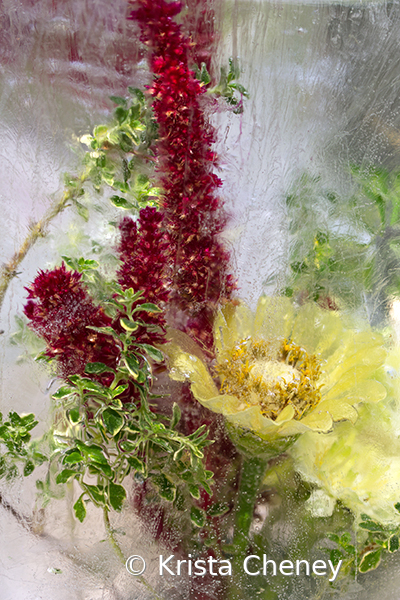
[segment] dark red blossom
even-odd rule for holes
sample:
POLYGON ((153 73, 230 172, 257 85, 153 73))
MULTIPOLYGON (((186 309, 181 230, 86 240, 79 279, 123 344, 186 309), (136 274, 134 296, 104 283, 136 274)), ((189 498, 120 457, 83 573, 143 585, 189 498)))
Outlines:
MULTIPOLYGON (((235 285, 228 271, 229 256, 219 241, 219 235, 225 226, 226 218, 218 192, 221 182, 213 171, 217 163, 216 156, 212 150, 214 131, 205 115, 207 101, 204 95, 204 88, 188 67, 197 60, 210 66, 213 40, 212 27, 200 42, 201 23, 213 15, 206 10, 206 1, 196 1, 201 17, 189 14, 187 22, 191 37, 184 36, 180 26, 172 19, 181 11, 182 3, 162 0, 136 0, 131 17, 136 19, 141 29, 141 39, 150 50, 150 65, 155 77, 149 92, 152 96, 154 113, 158 126, 158 138, 156 152, 159 183, 164 192, 160 209, 163 215, 162 227, 168 244, 165 254, 164 280, 170 288, 167 306, 168 322, 181 328, 212 352, 212 327, 215 308, 219 302, 230 298, 235 285)), ((221 418, 201 406, 193 397, 187 385, 171 394, 180 406, 182 414, 178 427, 187 436, 204 424, 211 429, 211 438, 216 442, 206 449, 204 464, 216 473, 212 499, 202 492, 196 504, 204 510, 219 499, 233 497, 230 470, 238 454, 224 432, 221 418)), ((156 538, 179 554, 184 555, 193 550, 191 539, 184 535, 179 526, 171 532, 171 523, 175 523, 163 505, 147 500, 152 493, 146 482, 136 486, 134 503, 138 513, 156 538)), ((206 591, 207 580, 193 580, 189 595, 192 598, 224 597, 224 581, 219 588, 213 578, 211 594, 206 591)), ((201 541, 221 540, 218 518, 207 520, 207 527, 199 531, 195 543, 197 553, 201 541)), ((126 247, 136 258, 137 250, 129 238, 126 247)), ((204 548, 204 558, 214 555, 214 549, 204 548)), ((134 236, 141 235, 139 229, 130 228, 134 236)), ((160 289, 157 284, 148 284, 149 289, 160 289)), ((189 0, 190 9, 194 8, 196 0, 189 0)), ((147 278, 140 276, 144 287, 147 278)), ((157 249, 158 239, 155 235, 154 244, 157 249)), ((142 265, 142 257, 136 264, 142 265)))
MULTIPOLYGON (((124 218, 120 225, 121 236, 118 251, 121 265, 117 273, 118 280, 123 290, 132 288, 136 291, 143 291, 144 295, 139 302, 151 302, 162 308, 167 301, 169 294, 166 266, 168 258, 168 245, 162 227, 163 216, 156 208, 146 207, 140 211, 139 218, 137 222, 128 217, 124 218)), ((165 321, 163 313, 156 314, 140 312, 136 315, 149 325, 158 326, 158 331, 147 330, 143 329, 138 331, 141 341, 152 344, 165 342, 165 321)))
POLYGON ((99 333, 88 328, 89 326, 102 327, 111 325, 111 320, 100 307, 96 306, 88 294, 81 280, 81 274, 74 271, 68 271, 63 263, 62 266, 48 271, 40 271, 32 284, 27 288, 28 294, 28 301, 23 311, 30 321, 30 328, 47 342, 46 355, 57 359, 60 375, 66 377, 73 374, 82 374, 87 362, 102 362, 112 367, 116 365, 119 355, 119 350, 109 336, 99 333))
POLYGON ((227 274, 229 257, 218 238, 225 224, 226 219, 222 203, 216 192, 222 181, 212 172, 217 160, 211 148, 214 141, 214 130, 204 115, 204 88, 189 68, 189 39, 182 33, 181 28, 172 18, 178 12, 181 5, 160 0, 138 0, 132 15, 139 23, 142 33, 141 40, 151 48, 150 63, 155 76, 150 92, 153 98, 153 107, 159 130, 159 137, 157 145, 159 179, 164 192, 162 208, 168 243, 172 302, 186 313, 192 321, 198 318, 204 321, 203 312, 209 313, 222 298, 229 298, 234 288, 233 279, 227 274))
POLYGON ((146 207, 140 211, 138 222, 128 217, 124 218, 119 227, 121 235, 118 253, 122 264, 117 274, 118 280, 123 289, 132 288, 136 291, 143 290, 146 301, 153 302, 157 304, 166 302, 169 294, 168 285, 165 273, 168 245, 162 227, 163 216, 156 208, 146 207))

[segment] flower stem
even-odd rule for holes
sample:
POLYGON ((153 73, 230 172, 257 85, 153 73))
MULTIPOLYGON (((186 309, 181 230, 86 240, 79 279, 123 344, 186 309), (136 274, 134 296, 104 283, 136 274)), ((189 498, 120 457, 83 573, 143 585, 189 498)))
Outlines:
MULTIPOLYGON (((243 458, 236 502, 234 532, 231 549, 236 565, 234 568, 237 573, 242 572, 242 562, 245 556, 249 543, 249 534, 254 512, 254 508, 263 477, 269 460, 263 458, 253 457, 251 458, 243 458)), ((242 588, 243 584, 242 578, 233 578, 227 590, 227 600, 238 600, 246 595, 242 588)))
POLYGON ((235 529, 233 543, 235 554, 238 558, 242 557, 246 551, 249 541, 249 534, 250 528, 253 518, 254 507, 263 476, 265 472, 268 460, 256 457, 243 459, 237 501, 235 520, 235 529))
POLYGON ((0 273, 0 309, 9 285, 12 280, 17 274, 17 268, 26 256, 30 249, 38 239, 46 235, 46 229, 52 220, 68 206, 68 202, 74 200, 79 194, 85 181, 88 177, 88 174, 84 174, 79 178, 77 187, 64 191, 62 198, 54 203, 40 220, 30 227, 30 231, 20 247, 8 262, 2 266, 0 273))
MULTIPOLYGON (((109 512, 105 507, 103 510, 103 516, 105 527, 108 537, 110 543, 117 556, 121 563, 125 566, 126 562, 126 559, 115 537, 109 518, 109 512)), ((164 600, 147 581, 142 575, 136 577, 137 581, 141 583, 152 595, 156 600, 164 600)))
POLYGON ((118 543, 115 538, 114 532, 112 528, 110 523, 108 510, 105 507, 103 510, 103 517, 105 526, 109 541, 118 558, 123 565, 125 565, 126 561, 125 557, 118 543))

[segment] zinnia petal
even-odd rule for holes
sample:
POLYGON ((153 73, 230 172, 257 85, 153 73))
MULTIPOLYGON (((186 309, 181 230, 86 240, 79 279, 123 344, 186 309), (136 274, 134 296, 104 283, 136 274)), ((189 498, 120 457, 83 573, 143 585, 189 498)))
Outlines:
POLYGON ((206 407, 225 416, 230 423, 250 431, 265 439, 286 436, 295 436, 309 430, 326 433, 332 429, 333 422, 345 420, 355 423, 359 414, 355 406, 362 402, 378 402, 384 399, 387 391, 380 379, 387 354, 382 336, 372 331, 369 326, 347 326, 339 314, 324 310, 314 304, 308 304, 296 309, 287 298, 261 297, 255 314, 244 304, 226 304, 215 318, 214 335, 217 356, 215 373, 211 374, 198 352, 193 353, 186 343, 184 350, 176 343, 169 344, 165 349, 170 361, 172 379, 191 381, 192 394, 206 407))

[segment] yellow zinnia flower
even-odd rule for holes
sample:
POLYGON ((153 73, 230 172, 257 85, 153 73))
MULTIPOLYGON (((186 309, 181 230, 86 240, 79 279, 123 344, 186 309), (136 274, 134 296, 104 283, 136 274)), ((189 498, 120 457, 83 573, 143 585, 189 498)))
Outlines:
MULTIPOLYGON (((331 509, 323 516, 329 516, 332 512, 335 500, 339 500, 358 517, 364 513, 382 524, 400 523, 400 516, 393 506, 400 501, 400 462, 399 415, 398 406, 392 406, 393 401, 389 398, 390 402, 386 401, 377 405, 365 404, 359 410, 359 418, 354 426, 345 422, 338 424, 333 431, 323 436, 309 431, 300 438, 292 448, 290 452, 295 462, 295 467, 305 480, 318 485, 320 494, 325 493, 327 499, 331 499, 331 509)), ((315 513, 311 501, 310 509, 315 513)))
POLYGON ((228 304, 217 315, 214 328, 216 363, 214 372, 210 373, 195 344, 171 343, 164 347, 171 363, 170 377, 175 380, 191 382, 192 393, 199 402, 212 411, 223 414, 230 423, 252 432, 264 439, 286 436, 294 436, 308 430, 326 432, 332 429, 333 421, 348 420, 355 423, 358 414, 354 406, 361 402, 376 402, 386 397, 386 388, 374 377, 386 358, 383 337, 367 327, 346 327, 341 317, 335 312, 323 310, 314 304, 308 304, 296 309, 287 298, 261 297, 255 314, 243 304, 228 304))

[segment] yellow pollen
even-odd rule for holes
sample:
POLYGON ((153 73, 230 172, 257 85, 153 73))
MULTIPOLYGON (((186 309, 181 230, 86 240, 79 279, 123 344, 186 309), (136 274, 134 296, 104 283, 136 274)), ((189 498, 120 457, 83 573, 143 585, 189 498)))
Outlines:
POLYGON ((229 352, 228 357, 215 368, 221 383, 220 389, 221 393, 237 396, 250 406, 258 403, 263 414, 274 421, 286 406, 292 405, 295 411, 295 419, 299 419, 307 411, 318 404, 321 398, 320 388, 317 384, 320 373, 320 365, 315 355, 310 355, 302 348, 291 341, 285 339, 279 342, 268 342, 264 340, 245 339, 240 342, 229 352))

